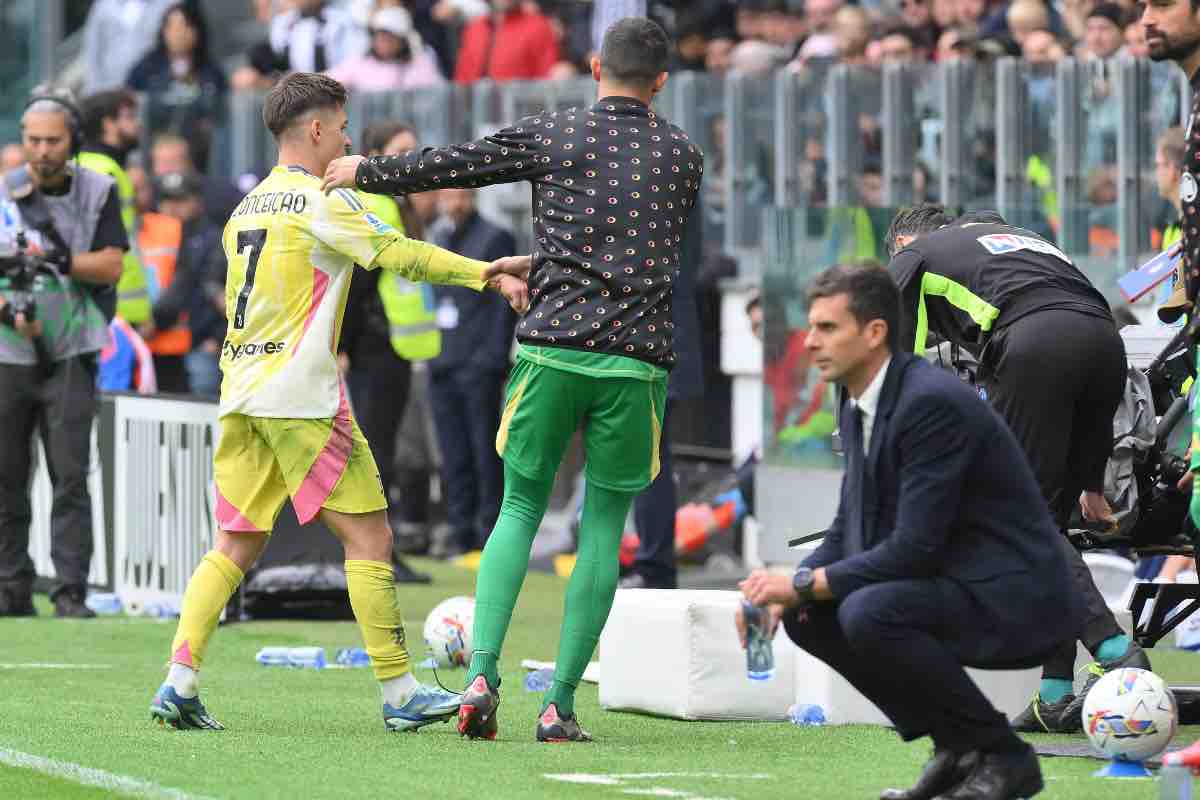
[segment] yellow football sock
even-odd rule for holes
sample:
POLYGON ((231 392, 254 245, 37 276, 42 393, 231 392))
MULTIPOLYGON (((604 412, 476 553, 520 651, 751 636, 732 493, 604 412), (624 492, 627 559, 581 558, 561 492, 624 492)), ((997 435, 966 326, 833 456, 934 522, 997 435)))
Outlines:
POLYGON ((391 565, 385 562, 362 560, 345 560, 345 570, 350 601, 361 630, 366 650, 371 660, 375 676, 380 681, 398 678, 410 672, 409 654, 406 647, 402 616, 396 593, 393 571, 391 565))
POLYGON ((217 550, 211 550, 204 557, 189 581, 184 595, 179 624, 171 648, 171 662, 199 669, 210 637, 217 626, 221 612, 244 577, 242 570, 229 558, 217 550))

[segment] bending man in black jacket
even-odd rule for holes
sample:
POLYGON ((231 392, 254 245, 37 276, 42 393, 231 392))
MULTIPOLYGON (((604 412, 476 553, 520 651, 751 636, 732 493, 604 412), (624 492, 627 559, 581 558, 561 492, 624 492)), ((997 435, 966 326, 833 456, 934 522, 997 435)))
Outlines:
POLYGON ((845 386, 850 398, 841 409, 846 462, 837 514, 824 539, 792 577, 756 571, 741 584, 745 598, 758 605, 773 604, 791 640, 839 672, 889 717, 904 740, 930 735, 936 751, 916 787, 904 792, 889 790, 882 797, 900 800, 1004 800, 1035 795, 1043 786, 1036 756, 972 682, 962 665, 1001 669, 1034 667, 1074 629, 1075 611, 1059 536, 1017 442, 1002 420, 966 386, 949 373, 899 349, 899 296, 887 272, 874 264, 831 267, 811 283, 808 346, 824 379, 845 386))
MULTIPOLYGON (((1024 450, 1059 529, 1065 531, 1076 502, 1088 520, 1112 520, 1111 511, 1102 493, 1106 463, 1112 450, 1112 420, 1125 386, 1125 351, 1106 300, 1060 249, 1030 231, 1008 225, 995 212, 977 212, 952 222, 938 205, 925 205, 899 212, 888 233, 889 269, 901 290, 904 325, 900 344, 923 354, 929 332, 971 351, 980 364, 980 392, 1004 418, 1024 450)), ((1060 540, 1071 569, 1072 588, 1085 604, 1080 627, 1043 666, 1043 683, 1027 710, 1013 722, 1019 731, 1081 732, 1081 709, 1087 691, 1102 672, 1121 667, 1150 668, 1146 654, 1123 633, 1079 554, 1064 537, 1060 540), (1076 696, 1072 690, 1077 638, 1097 658, 1088 685, 1076 696)))

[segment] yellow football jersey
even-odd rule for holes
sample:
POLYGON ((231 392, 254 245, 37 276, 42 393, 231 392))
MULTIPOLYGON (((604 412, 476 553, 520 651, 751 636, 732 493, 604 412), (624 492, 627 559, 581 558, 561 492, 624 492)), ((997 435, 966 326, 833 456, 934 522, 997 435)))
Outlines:
POLYGON ((236 207, 223 232, 223 246, 227 260, 226 303, 228 329, 220 360, 223 377, 219 413, 266 417, 303 418, 334 417, 342 393, 335 353, 354 265, 398 271, 410 280, 436 282, 482 289, 481 273, 486 264, 407 238, 368 209, 354 190, 338 189, 326 195, 320 191, 320 180, 299 166, 278 166, 236 207))

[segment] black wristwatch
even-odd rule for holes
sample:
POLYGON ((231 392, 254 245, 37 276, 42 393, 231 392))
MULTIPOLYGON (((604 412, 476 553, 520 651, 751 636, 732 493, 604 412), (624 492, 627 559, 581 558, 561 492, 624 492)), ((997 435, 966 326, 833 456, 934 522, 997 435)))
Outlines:
POLYGON ((792 582, 793 588, 799 600, 799 605, 804 606, 812 605, 815 600, 814 591, 815 577, 812 569, 804 566, 798 568, 793 577, 792 582))

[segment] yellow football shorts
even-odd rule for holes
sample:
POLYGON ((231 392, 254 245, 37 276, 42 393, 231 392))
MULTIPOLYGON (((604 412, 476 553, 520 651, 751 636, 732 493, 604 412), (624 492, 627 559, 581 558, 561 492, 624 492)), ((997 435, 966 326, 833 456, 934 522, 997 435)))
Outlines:
POLYGON ((227 532, 270 531, 286 499, 290 496, 300 524, 311 522, 321 508, 346 513, 364 513, 386 509, 387 503, 379 472, 366 440, 346 407, 335 418, 315 419, 268 418, 231 414, 220 419, 220 436, 214 458, 214 475, 217 493, 217 522, 227 532))

